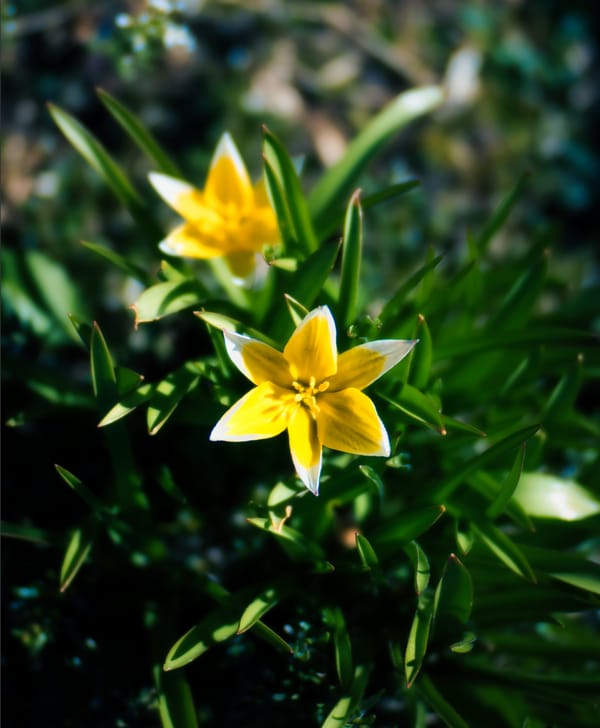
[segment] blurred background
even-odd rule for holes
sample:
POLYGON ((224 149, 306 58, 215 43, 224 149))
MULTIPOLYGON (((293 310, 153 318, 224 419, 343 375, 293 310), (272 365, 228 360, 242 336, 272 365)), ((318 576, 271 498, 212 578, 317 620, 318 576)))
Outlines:
MULTIPOLYGON (((225 128, 232 133, 254 178, 260 174, 261 124, 268 125, 304 164, 304 189, 341 156, 352 137, 395 95, 414 86, 445 83, 447 103, 397 136, 361 180, 365 194, 408 179, 419 178, 421 186, 398 201, 383 204, 365 216, 366 277, 382 299, 431 247, 458 259, 465 254, 467 233, 478 229, 525 169, 531 171, 523 196, 491 252, 502 259, 523 251, 535 236, 546 236, 558 262, 551 273, 579 288, 597 280, 600 158, 595 136, 600 123, 595 4, 570 0, 437 1, 373 0, 343 2, 167 0, 86 3, 81 1, 5 0, 2 6, 3 42, 2 172, 4 427, 4 519, 57 532, 71 525, 85 509, 58 480, 52 464, 67 463, 76 474, 102 468, 101 446, 89 408, 89 364, 65 315, 70 312, 101 323, 118 360, 150 377, 165 373, 209 344, 199 336, 197 322, 180 319, 176 328, 167 320, 134 332, 130 305, 139 293, 136 284, 80 246, 83 239, 106 244, 155 274, 160 263, 155 240, 144 239, 92 169, 78 156, 53 123, 45 105, 51 101, 73 114, 95 133, 160 212, 166 229, 174 220, 146 183, 147 163, 110 117, 95 93, 102 87, 137 114, 175 159, 190 181, 202 186, 215 143, 225 128), (71 384, 58 402, 53 384, 62 376, 71 384)), ((43 681, 35 688, 36 702, 49 715, 61 715, 59 685, 81 686, 68 720, 44 725, 73 725, 93 707, 96 725, 143 725, 148 693, 136 677, 123 675, 122 690, 107 693, 96 634, 85 632, 83 616, 90 605, 76 594, 67 602, 57 591, 57 552, 42 545, 9 543, 5 548, 4 595, 8 711, 16 711, 15 695, 43 671, 53 670, 56 681, 43 681), (89 679, 79 680, 84 652, 89 679)), ((97 609, 124 629, 140 618, 117 605, 126 582, 98 597, 97 609)), ((31 725, 44 717, 29 706, 31 725)))

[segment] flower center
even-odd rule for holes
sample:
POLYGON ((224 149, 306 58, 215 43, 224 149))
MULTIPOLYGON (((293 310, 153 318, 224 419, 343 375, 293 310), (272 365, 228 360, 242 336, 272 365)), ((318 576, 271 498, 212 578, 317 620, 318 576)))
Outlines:
POLYGON ((329 381, 325 381, 317 386, 315 377, 310 377, 308 385, 298 381, 291 383, 295 391, 296 389, 295 401, 307 407, 311 413, 314 418, 320 410, 317 404, 317 395, 326 390, 329 386, 329 381))

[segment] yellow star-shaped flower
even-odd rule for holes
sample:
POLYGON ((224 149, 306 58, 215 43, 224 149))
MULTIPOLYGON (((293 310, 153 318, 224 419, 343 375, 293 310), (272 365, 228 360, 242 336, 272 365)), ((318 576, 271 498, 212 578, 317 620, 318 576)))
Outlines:
POLYGON ((214 153, 204 189, 200 190, 179 179, 161 173, 151 172, 148 179, 160 196, 184 219, 185 223, 177 227, 161 242, 160 247, 167 254, 185 257, 206 259, 224 256, 235 277, 246 278, 254 269, 258 255, 266 244, 274 244, 280 241, 276 218, 270 204, 262 178, 253 186, 241 156, 229 133, 223 133, 214 153))
POLYGON ((256 385, 224 414, 211 432, 210 439, 237 442, 273 437, 287 429, 291 454, 298 476, 312 493, 318 494, 323 445, 331 449, 361 455, 390 456, 389 438, 371 399, 361 391, 381 376, 408 354, 417 342, 413 340, 381 340, 362 344, 339 355, 337 351, 335 322, 328 307, 321 306, 308 313, 295 330, 282 352, 264 343, 244 335, 224 331, 225 343, 230 358, 244 375, 256 385))

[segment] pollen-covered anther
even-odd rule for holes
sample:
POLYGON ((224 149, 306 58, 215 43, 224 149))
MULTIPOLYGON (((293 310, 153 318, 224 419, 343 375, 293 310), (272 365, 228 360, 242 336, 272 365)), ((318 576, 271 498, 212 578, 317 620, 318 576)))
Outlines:
POLYGON ((317 404, 317 395, 320 393, 325 391, 329 386, 329 381, 325 381, 317 385, 315 377, 311 376, 307 385, 295 380, 292 384, 293 388, 296 390, 295 401, 301 403, 309 409, 313 416, 320 412, 320 408, 317 404))

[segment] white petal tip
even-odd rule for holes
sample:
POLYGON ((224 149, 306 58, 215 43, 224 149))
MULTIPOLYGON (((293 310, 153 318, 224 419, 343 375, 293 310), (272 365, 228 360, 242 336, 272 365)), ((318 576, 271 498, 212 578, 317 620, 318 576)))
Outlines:
POLYGON ((166 202, 172 206, 182 194, 190 193, 194 189, 189 183, 162 173, 152 172, 148 174, 149 181, 155 190, 166 202))

